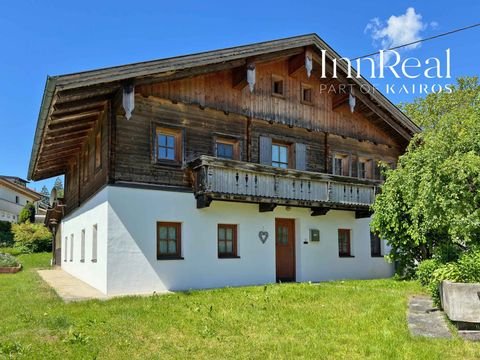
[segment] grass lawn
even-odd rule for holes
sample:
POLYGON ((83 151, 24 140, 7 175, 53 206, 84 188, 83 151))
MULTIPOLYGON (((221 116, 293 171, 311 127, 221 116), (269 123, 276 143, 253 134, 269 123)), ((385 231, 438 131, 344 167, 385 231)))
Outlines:
POLYGON ((406 322, 407 299, 410 295, 423 292, 417 283, 411 282, 398 282, 391 280, 351 281, 316 284, 287 284, 188 292, 161 296, 120 298, 107 301, 94 301, 64 304, 37 275, 36 268, 47 267, 49 263, 49 253, 19 256, 25 269, 16 275, 0 275, 0 358, 57 359, 90 359, 229 358, 318 358, 438 359, 467 359, 480 358, 480 343, 469 343, 457 338, 450 340, 436 340, 410 337, 406 322))

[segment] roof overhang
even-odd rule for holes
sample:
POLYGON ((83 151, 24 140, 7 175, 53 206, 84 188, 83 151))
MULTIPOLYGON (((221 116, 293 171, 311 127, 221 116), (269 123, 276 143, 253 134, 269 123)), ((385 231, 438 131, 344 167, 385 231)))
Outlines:
MULTIPOLYGON (((141 84, 190 77, 210 72, 241 67, 254 59, 273 60, 276 56, 294 54, 296 50, 307 47, 318 54, 324 49, 329 60, 342 58, 316 34, 308 34, 289 38, 171 58, 131 64, 47 78, 46 84, 37 124, 28 172, 28 179, 38 180, 64 173, 69 160, 77 153, 92 125, 104 110, 106 100, 114 94, 126 84, 141 84)), ((383 95, 378 90, 371 94, 363 94, 355 93, 357 97, 371 109, 396 132, 407 141, 416 133, 420 131, 419 127, 415 124, 383 95)), ((356 76, 349 78, 340 74, 338 80, 360 87, 365 86, 374 87, 365 78, 356 76)), ((348 69, 346 61, 337 61, 339 73, 347 74, 348 69)))

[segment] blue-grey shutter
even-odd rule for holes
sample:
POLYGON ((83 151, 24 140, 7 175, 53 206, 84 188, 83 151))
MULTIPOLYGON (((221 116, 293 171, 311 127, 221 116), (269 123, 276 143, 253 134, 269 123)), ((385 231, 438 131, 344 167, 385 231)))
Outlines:
POLYGON ((259 139, 259 162, 260 164, 271 165, 272 163, 272 140, 270 137, 260 136, 259 139))
POLYGON ((305 171, 306 169, 306 145, 301 143, 295 143, 295 167, 297 170, 301 170, 305 171))

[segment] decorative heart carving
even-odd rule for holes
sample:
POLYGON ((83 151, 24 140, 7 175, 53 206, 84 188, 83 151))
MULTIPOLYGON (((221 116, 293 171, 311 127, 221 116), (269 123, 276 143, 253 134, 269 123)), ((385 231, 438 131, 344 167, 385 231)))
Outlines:
POLYGON ((263 230, 258 233, 258 235, 259 237, 263 244, 264 243, 267 241, 269 234, 267 231, 263 231, 263 230))

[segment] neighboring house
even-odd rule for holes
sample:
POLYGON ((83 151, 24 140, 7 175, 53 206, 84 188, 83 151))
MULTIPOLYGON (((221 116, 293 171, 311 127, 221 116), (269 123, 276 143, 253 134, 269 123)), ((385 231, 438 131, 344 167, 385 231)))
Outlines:
POLYGON ((64 202, 57 203, 47 219, 57 232, 57 265, 103 292, 110 295, 269 283, 277 281, 318 281, 335 279, 389 277, 393 272, 393 265, 385 262, 382 256, 387 251, 384 242, 369 233, 370 207, 382 181, 377 161, 394 164, 419 128, 379 92, 364 94, 358 90, 351 94, 339 91, 348 83, 356 87, 369 84, 364 78, 347 78, 344 63, 339 64, 338 79, 332 79, 331 59, 340 57, 315 34, 202 53, 48 78, 37 126, 28 177, 35 180, 66 174, 64 202), (325 69, 330 78, 321 78, 321 50, 326 50, 325 69), (325 84, 339 92, 334 93, 323 90, 325 84))
POLYGON ((34 203, 41 199, 41 195, 33 190, 30 189, 25 185, 29 182, 18 177, 10 176, 0 176, 0 221, 18 222, 19 213, 28 202, 34 203))

